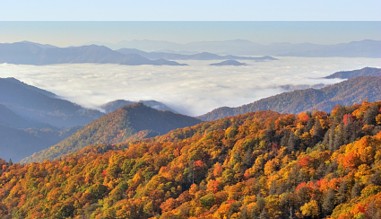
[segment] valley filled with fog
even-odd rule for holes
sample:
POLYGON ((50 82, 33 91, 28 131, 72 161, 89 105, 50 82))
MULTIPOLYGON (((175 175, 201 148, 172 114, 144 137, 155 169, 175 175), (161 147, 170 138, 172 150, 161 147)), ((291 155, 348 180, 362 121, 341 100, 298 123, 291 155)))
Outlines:
POLYGON ((340 82, 338 79, 321 79, 323 77, 339 71, 360 69, 367 66, 372 67, 381 67, 381 59, 371 58, 318 58, 280 57, 279 60, 266 62, 243 61, 247 66, 210 66, 209 64, 220 61, 181 61, 189 66, 132 66, 109 64, 67 64, 40 66, 24 65, 0 64, 0 77, 14 77, 28 84, 53 92, 61 97, 90 108, 95 108, 104 103, 118 99, 135 100, 156 100, 164 103, 181 113, 193 116, 200 115, 218 107, 225 106, 231 107, 249 103, 259 99, 294 89, 317 85, 320 86, 340 82))

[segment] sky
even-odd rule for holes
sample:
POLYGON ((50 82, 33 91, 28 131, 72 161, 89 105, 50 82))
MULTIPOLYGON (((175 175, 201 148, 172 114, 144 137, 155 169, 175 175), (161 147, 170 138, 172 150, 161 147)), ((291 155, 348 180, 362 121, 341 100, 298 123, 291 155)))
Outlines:
POLYGON ((119 21, 123 20, 136 21, 177 21, 181 20, 194 21, 251 21, 255 20, 278 21, 309 21, 313 20, 323 21, 340 21, 381 20, 381 13, 379 13, 381 6, 381 0, 319 0, 313 1, 291 0, 195 0, 188 1, 170 0, 67 0, 40 0, 36 1, 26 0, 0 0, 1 7, 0 20, 32 20, 36 21, 53 20, 89 21, 94 20, 102 21, 107 20, 119 21))
POLYGON ((260 21, 242 22, 236 21, 220 22, 183 22, 179 21, 163 22, 154 21, 150 22, 119 21, 115 22, 102 21, 98 22, 93 21, 87 22, 71 21, 40 21, 14 22, 0 21, 0 42, 32 41, 44 44, 50 44, 60 46, 70 46, 96 43, 99 44, 108 44, 117 43, 122 41, 141 40, 150 40, 167 41, 179 43, 186 43, 196 41, 214 41, 240 39, 249 40, 258 43, 266 44, 280 42, 303 43, 307 42, 323 44, 332 44, 366 39, 381 40, 381 21, 361 22, 340 21, 334 22, 287 22, 283 21, 279 22, 260 21))
POLYGON ((320 0, 316 1, 286 0, 194 0, 187 1, 169 0, 59 0, 0 0, 0 42, 13 42, 25 40, 64 46, 87 44, 96 42, 103 43, 116 43, 121 41, 138 40, 144 39, 185 43, 195 41, 244 39, 266 44, 276 42, 307 42, 329 44, 367 39, 381 40, 381 0, 320 0), (310 23, 300 21, 327 21, 310 23), (353 21, 379 21, 377 22, 351 22, 353 21), (231 21, 258 21, 256 22, 233 22, 231 21), (132 21, 155 21, 153 22, 130 22, 132 21), (180 21, 202 21, 200 22, 182 22, 180 21), (25 21, 23 22, 6 22, 4 21, 25 21), (280 22, 262 22, 264 21, 282 21, 280 22), (104 22, 106 21, 120 21, 118 22, 104 22), (159 21, 173 21, 171 22, 157 22, 159 21))

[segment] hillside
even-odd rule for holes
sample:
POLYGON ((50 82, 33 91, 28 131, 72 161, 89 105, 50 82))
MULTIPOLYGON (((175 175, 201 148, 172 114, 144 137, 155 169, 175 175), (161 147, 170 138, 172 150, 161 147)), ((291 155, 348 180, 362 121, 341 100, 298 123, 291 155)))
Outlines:
POLYGON ((148 218, 354 218, 381 218, 381 102, 364 104, 347 107, 337 107, 329 114, 324 112, 302 113, 295 115, 280 114, 267 111, 247 114, 176 130, 165 135, 130 144, 127 149, 109 151, 103 154, 90 150, 85 154, 79 154, 55 161, 22 165, 9 164, 1 160, 0 179, 0 216, 4 218, 148 218))
POLYGON ((104 46, 92 45, 62 48, 49 45, 45 45, 23 41, 25 42, 7 43, 0 43, 0 63, 22 64, 37 65, 63 64, 68 63, 93 63, 104 64, 106 63, 111 64, 134 65, 182 65, 176 62, 160 59, 152 60, 137 54, 130 54, 126 55, 110 49, 104 46))
POLYGON ((0 78, 0 103, 19 116, 32 121, 37 121, 40 123, 44 123, 56 127, 68 127, 81 126, 97 118, 102 115, 99 111, 84 108, 78 105, 59 98, 54 94, 49 92, 26 84, 14 78, 0 78))
POLYGON ((97 144, 115 144, 127 141, 128 139, 133 140, 164 134, 173 129, 194 125, 200 122, 200 121, 194 118, 177 114, 167 111, 159 111, 146 106, 142 102, 124 107, 118 110, 104 116, 94 121, 63 141, 49 148, 34 154, 33 155, 22 160, 22 162, 31 162, 42 161, 47 159, 52 160, 74 152, 88 145, 97 144))
POLYGON ((351 105, 355 103, 359 103, 365 100, 372 101, 377 101, 381 99, 381 77, 360 77, 358 78, 353 78, 346 81, 319 89, 309 89, 292 91, 259 100, 249 104, 233 108, 226 107, 218 108, 204 115, 198 116, 202 120, 208 121, 230 116, 263 110, 271 110, 283 113, 297 113, 305 111, 320 110, 328 112, 337 104, 346 105, 351 105))
POLYGON ((343 79, 347 79, 364 76, 381 76, 381 70, 380 68, 376 68, 366 67, 365 68, 357 70, 349 71, 345 71, 337 72, 331 75, 324 77, 328 79, 338 78, 343 79))

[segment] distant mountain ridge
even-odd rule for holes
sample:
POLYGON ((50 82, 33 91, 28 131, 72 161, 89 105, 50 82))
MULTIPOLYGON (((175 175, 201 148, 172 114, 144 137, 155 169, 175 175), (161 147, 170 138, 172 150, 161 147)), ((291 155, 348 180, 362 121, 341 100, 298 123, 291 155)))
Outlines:
POLYGON ((22 162, 35 162, 42 161, 47 159, 52 160, 79 150, 89 145, 98 144, 115 144, 124 142, 128 140, 134 140, 164 134, 173 129, 195 125, 201 122, 201 121, 195 118, 173 113, 168 111, 159 111, 146 106, 142 103, 137 103, 119 109, 92 122, 68 138, 49 148, 34 154, 33 155, 22 160, 22 162))
POLYGON ((329 111, 337 104, 344 105, 350 105, 364 101, 377 101, 381 100, 381 77, 357 77, 346 81, 319 89, 313 89, 299 90, 283 93, 256 101, 255 102, 238 107, 233 108, 227 107, 218 108, 198 117, 202 120, 207 121, 214 120, 229 116, 264 110, 270 110, 282 113, 299 113, 299 112, 316 110, 329 111))
POLYGON ((277 60, 276 58, 269 56, 254 57, 250 56, 245 56, 223 55, 219 55, 208 52, 202 52, 194 54, 189 55, 173 53, 165 52, 146 52, 136 49, 123 48, 118 50, 116 50, 123 54, 129 55, 134 54, 138 54, 147 58, 155 59, 159 59, 180 60, 224 60, 228 59, 243 60, 252 60, 260 62, 261 61, 270 61, 277 60))
POLYGON ((181 51, 185 51, 195 53, 205 51, 213 53, 222 54, 247 55, 261 55, 284 56, 318 57, 366 57, 377 58, 381 57, 381 41, 368 39, 356 41, 326 45, 311 43, 283 43, 261 44, 246 40, 239 39, 237 40, 213 41, 201 41, 182 44, 167 42, 144 40, 146 41, 126 41, 116 45, 120 48, 131 48, 142 49, 148 51, 158 51, 162 50, 181 51))
POLYGON ((104 46, 92 45, 62 48, 49 45, 45 45, 24 41, 23 42, 9 43, 0 43, 0 63, 22 64, 37 65, 62 64, 73 63, 86 63, 109 64, 134 65, 183 65, 176 62, 162 59, 152 60, 137 54, 133 54, 125 55, 110 49, 104 46))
POLYGON ((343 71, 337 72, 328 76, 327 76, 323 78, 330 79, 337 78, 344 79, 348 79, 363 76, 381 76, 381 69, 379 68, 366 67, 358 70, 348 71, 343 71))

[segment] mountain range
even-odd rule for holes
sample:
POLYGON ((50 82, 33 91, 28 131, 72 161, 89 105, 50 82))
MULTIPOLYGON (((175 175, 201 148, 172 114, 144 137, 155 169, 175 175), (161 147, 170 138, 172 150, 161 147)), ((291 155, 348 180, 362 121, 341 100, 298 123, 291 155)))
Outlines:
POLYGON ((245 56, 223 55, 219 55, 208 52, 202 52, 194 54, 182 54, 166 52, 145 52, 141 50, 135 49, 123 48, 118 50, 116 50, 123 54, 129 55, 134 54, 138 54, 147 58, 154 59, 158 59, 181 60, 223 60, 227 59, 244 60, 252 60, 260 62, 261 61, 270 61, 277 60, 276 58, 269 56, 254 57, 250 56, 245 56))
POLYGON ((197 117, 203 120, 210 121, 230 116, 263 110, 271 110, 283 113, 300 113, 298 112, 317 110, 330 111, 334 106, 339 104, 344 105, 349 105, 362 102, 363 101, 376 101, 381 99, 381 77, 353 77, 356 75, 363 76, 368 69, 371 72, 376 72, 374 68, 361 69, 363 70, 336 73, 327 77, 344 77, 341 75, 351 75, 344 78, 350 78, 346 81, 328 86, 320 89, 313 89, 297 90, 280 94, 266 98, 235 108, 225 107, 218 108, 208 113, 197 117))
POLYGON ((56 159, 74 152, 88 145, 101 144, 116 144, 128 141, 146 138, 164 134, 173 129, 192 126, 201 122, 200 120, 168 111, 160 111, 146 106, 142 103, 136 103, 121 108, 98 119, 92 122, 81 129, 68 138, 49 148, 33 154, 33 155, 22 160, 22 162, 40 162, 44 160, 49 160, 56 159))
POLYGON ((169 42, 145 40, 124 41, 112 46, 116 48, 134 48, 149 51, 172 51, 178 51, 182 53, 190 53, 192 54, 206 51, 219 54, 250 55, 261 55, 284 56, 317 57, 370 57, 377 58, 381 57, 381 41, 373 40, 364 40, 328 45, 309 43, 274 43, 266 45, 257 43, 247 40, 238 39, 238 40, 214 41, 203 41, 181 44, 169 42))
POLYGON ((110 49, 104 46, 92 45, 62 48, 50 45, 45 45, 24 41, 23 42, 9 43, 0 43, 0 63, 20 64, 39 65, 61 64, 72 63, 86 63, 109 64, 134 65, 183 65, 176 62, 162 59, 158 59, 152 60, 137 54, 131 54, 125 55, 110 49))
MULTIPOLYGON (((85 108, 66 100, 61 99, 56 95, 52 93, 24 83, 14 78, 0 78, 0 157, 6 159, 11 159, 16 162, 35 152, 42 150, 59 142, 71 135, 85 125, 104 115, 127 105, 136 104, 132 101, 120 100, 108 103, 100 107, 104 112, 85 108)), ((140 102, 150 107, 164 111, 174 111, 160 102, 150 100, 140 102)))

